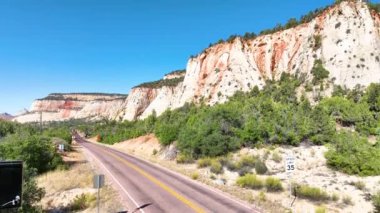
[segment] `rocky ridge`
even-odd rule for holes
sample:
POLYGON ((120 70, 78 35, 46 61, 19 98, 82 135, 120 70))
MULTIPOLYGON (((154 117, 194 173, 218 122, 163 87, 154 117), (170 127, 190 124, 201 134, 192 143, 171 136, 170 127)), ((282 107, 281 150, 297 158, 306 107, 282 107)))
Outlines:
POLYGON ((51 103, 41 100, 37 100, 32 104, 31 114, 21 115, 15 119, 24 123, 34 119, 36 112, 41 111, 48 113, 45 119, 56 120, 62 120, 72 118, 83 118, 90 117, 96 119, 100 118, 130 120, 145 118, 155 112, 158 115, 168 109, 174 109, 182 106, 186 103, 192 102, 196 103, 203 102, 210 105, 224 102, 237 91, 248 91, 257 86, 261 89, 265 84, 266 80, 278 80, 282 73, 288 73, 293 75, 302 76, 309 82, 312 78, 311 71, 316 60, 321 60, 323 65, 329 72, 328 81, 349 88, 353 88, 357 85, 366 86, 372 83, 380 83, 380 14, 370 9, 366 2, 344 1, 326 9, 315 18, 308 22, 289 29, 250 39, 238 38, 211 46, 196 56, 189 59, 185 72, 181 71, 168 74, 160 81, 145 83, 133 88, 127 98, 111 100, 75 100, 68 103, 75 103, 70 110, 65 109, 65 100, 57 100, 51 103), (50 111, 55 114, 49 115, 50 111))
POLYGON ((0 113, 0 120, 10 120, 15 116, 10 115, 12 114, 6 113, 0 113))
POLYGON ((114 94, 88 93, 67 93, 63 94, 57 93, 53 93, 44 98, 35 100, 32 105, 29 111, 17 116, 14 120, 20 122, 39 122, 41 117, 43 121, 62 121, 72 119, 118 119, 122 112, 120 112, 127 97, 126 95, 114 94))

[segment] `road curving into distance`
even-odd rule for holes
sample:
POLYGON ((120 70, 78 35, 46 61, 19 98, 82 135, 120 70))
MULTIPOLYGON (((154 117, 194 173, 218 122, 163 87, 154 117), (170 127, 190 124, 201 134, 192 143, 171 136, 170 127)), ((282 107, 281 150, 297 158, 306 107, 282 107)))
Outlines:
POLYGON ((253 213, 259 211, 252 206, 232 198, 217 190, 194 181, 189 178, 183 176, 154 165, 148 162, 111 148, 86 141, 77 134, 73 137, 87 151, 102 165, 107 172, 106 176, 110 177, 120 188, 129 202, 128 205, 131 209, 127 212, 143 212, 147 213, 166 212, 180 213, 195 212, 218 212, 222 213, 235 212, 248 212, 253 213))

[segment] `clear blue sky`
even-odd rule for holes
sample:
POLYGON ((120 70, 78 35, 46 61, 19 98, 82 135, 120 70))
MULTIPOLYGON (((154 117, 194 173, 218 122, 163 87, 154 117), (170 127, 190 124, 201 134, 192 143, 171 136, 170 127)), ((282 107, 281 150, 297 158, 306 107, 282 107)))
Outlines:
POLYGON ((197 54, 211 43, 234 34, 242 34, 246 32, 258 32, 265 28, 271 28, 277 23, 284 23, 291 17, 299 17, 309 11, 334 2, 330 0, 307 1, 303 0, 268 0, 264 1, 240 0, 123 0, 0 0, 0 112, 15 113, 21 109, 28 108, 34 99, 43 97, 52 92, 89 92, 128 93, 131 87, 140 83, 159 79, 166 73, 176 69, 185 68, 189 56, 197 54))

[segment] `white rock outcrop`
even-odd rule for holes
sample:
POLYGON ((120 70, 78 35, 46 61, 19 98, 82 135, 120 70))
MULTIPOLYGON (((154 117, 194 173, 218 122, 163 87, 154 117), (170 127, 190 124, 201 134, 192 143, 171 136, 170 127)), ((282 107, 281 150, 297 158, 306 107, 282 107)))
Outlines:
POLYGON ((51 94, 45 98, 36 100, 33 103, 30 110, 17 116, 13 120, 23 123, 28 122, 39 122, 41 117, 43 121, 62 121, 72 119, 111 119, 116 120, 122 118, 125 101, 127 97, 123 95, 95 94, 72 94, 51 94))
POLYGON ((158 115, 168 109, 174 109, 182 106, 186 103, 203 101, 209 105, 224 102, 237 91, 250 91, 255 85, 262 89, 267 79, 278 80, 282 73, 305 75, 307 80, 312 80, 311 70, 316 59, 321 60, 324 67, 330 72, 329 79, 336 84, 352 88, 357 85, 366 86, 371 83, 380 83, 380 14, 369 9, 366 2, 343 1, 342 3, 330 7, 310 22, 289 29, 247 40, 239 38, 211 46, 195 57, 189 59, 185 72, 181 71, 173 72, 165 76, 162 81, 179 79, 176 84, 153 86, 146 84, 133 88, 127 99, 122 100, 87 102, 82 99, 74 103, 80 105, 80 110, 75 109, 67 111, 56 106, 63 106, 65 102, 44 103, 37 101, 32 107, 32 113, 16 118, 16 120, 25 121, 35 120, 34 105, 43 104, 37 109, 46 111, 48 119, 55 120, 54 115, 60 114, 57 118, 61 119, 86 117, 131 120, 145 118, 154 112, 158 115), (50 112, 58 109, 59 112, 50 112))
POLYGON ((183 83, 174 88, 164 88, 146 109, 140 118, 145 118, 155 110, 158 115, 167 109, 174 109, 182 106, 187 102, 197 102, 202 100, 211 105, 225 101, 237 91, 250 91, 255 85, 262 89, 267 79, 278 80, 282 73, 304 74, 309 81, 312 77, 311 70, 316 59, 320 59, 325 67, 330 73, 329 79, 336 84, 352 88, 358 85, 366 86, 372 83, 380 83, 380 15, 369 9, 366 3, 360 2, 346 2, 346 1, 327 9, 320 15, 308 23, 286 30, 248 40, 237 38, 232 41, 214 45, 195 57, 189 59, 183 83))

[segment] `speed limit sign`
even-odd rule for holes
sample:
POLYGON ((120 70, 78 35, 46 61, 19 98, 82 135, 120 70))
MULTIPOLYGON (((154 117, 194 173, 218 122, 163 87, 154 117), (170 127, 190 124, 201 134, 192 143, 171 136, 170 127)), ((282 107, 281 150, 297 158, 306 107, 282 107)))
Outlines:
POLYGON ((295 159, 293 155, 289 155, 286 157, 285 164, 285 171, 288 173, 293 173, 295 169, 295 159))

